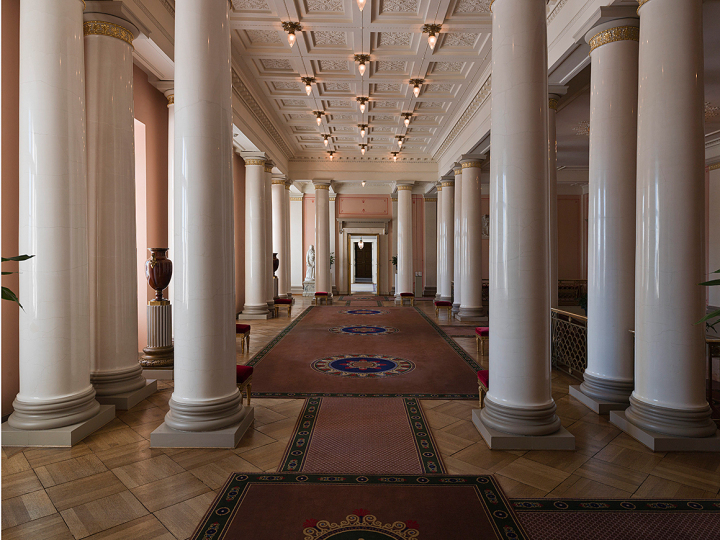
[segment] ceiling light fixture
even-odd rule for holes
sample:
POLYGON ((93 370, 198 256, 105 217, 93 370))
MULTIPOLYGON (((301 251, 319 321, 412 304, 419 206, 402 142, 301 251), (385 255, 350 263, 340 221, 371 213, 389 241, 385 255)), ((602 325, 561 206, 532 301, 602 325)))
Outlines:
POLYGON ((312 77, 302 77, 301 81, 305 84, 305 88, 307 95, 310 95, 312 91, 312 87, 311 85, 316 82, 316 79, 312 77))
POLYGON ((333 151, 328 151, 327 153, 329 154, 329 158, 332 162, 333 159, 333 156, 335 152, 333 151))
POLYGON ((361 138, 364 138, 366 134, 366 131, 368 126, 365 124, 359 124, 358 127, 360 128, 360 132, 361 138))
POLYGON ((368 102, 368 98, 366 97, 357 97, 356 100, 360 105, 360 109, 361 113, 364 113, 366 109, 366 103, 368 102))
POLYGON ((364 144, 360 144, 361 154, 362 155, 364 156, 366 152, 366 146, 368 146, 364 144))
POLYGON ((367 182, 363 180, 361 183, 362 187, 365 187, 366 183, 367 182))
POLYGON ((410 123, 410 118, 412 117, 412 113, 403 113, 400 115, 404 117, 404 123, 405 127, 408 127, 410 123))
POLYGON ((425 24, 422 28, 422 33, 428 33, 429 35, 428 39, 428 43, 431 49, 433 49, 437 42, 437 38, 436 34, 440 33, 442 26, 439 24, 425 24))
POLYGON ((360 11, 362 12, 366 4, 366 0, 357 0, 357 4, 360 11))
POLYGON ((366 70, 366 62, 370 62, 370 56, 366 54, 355 54, 354 57, 355 62, 358 62, 358 70, 361 76, 363 76, 366 70))
POLYGON ((288 42, 291 48, 295 45, 296 40, 295 31, 302 31, 302 26, 297 22, 281 22, 282 26, 284 30, 288 33, 288 42))
POLYGON ((398 143, 398 147, 401 148, 404 141, 405 136, 396 136, 398 143))
POLYGON ((358 245, 358 247, 361 251, 364 247, 364 242, 362 238, 361 238, 357 245, 358 245))
POLYGON ((322 117, 325 113, 322 111, 313 111, 313 115, 314 113, 316 116, 316 121, 318 126, 320 126, 322 122, 322 117))
POLYGON ((397 160, 397 156, 399 152, 398 152, 394 151, 396 152, 391 152, 391 153, 393 157, 393 161, 396 162, 397 160))
POLYGON ((324 146, 327 147, 328 147, 329 141, 329 135, 323 135, 324 142, 324 146))
POLYGON ((425 82, 424 79, 410 79, 409 84, 413 85, 413 93, 416 98, 419 97, 420 92, 421 88, 421 85, 425 82))

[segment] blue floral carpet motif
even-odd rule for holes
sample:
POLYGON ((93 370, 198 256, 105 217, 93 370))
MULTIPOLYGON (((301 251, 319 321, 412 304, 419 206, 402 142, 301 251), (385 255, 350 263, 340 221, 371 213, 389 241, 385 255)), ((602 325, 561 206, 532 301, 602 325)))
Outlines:
POLYGON ((415 369, 415 364, 407 360, 389 356, 379 355, 346 354, 334 356, 316 360, 311 364, 312 369, 319 372, 335 376, 365 378, 376 378, 393 376, 407 373, 415 369))
POLYGON ((393 327, 369 325, 355 325, 351 326, 343 326, 330 328, 329 331, 334 334, 355 335, 384 335, 393 334, 399 332, 399 329, 393 327))
POLYGON ((342 310, 338 312, 339 314, 358 315, 377 315, 388 314, 389 312, 388 310, 372 309, 352 309, 348 310, 342 310))

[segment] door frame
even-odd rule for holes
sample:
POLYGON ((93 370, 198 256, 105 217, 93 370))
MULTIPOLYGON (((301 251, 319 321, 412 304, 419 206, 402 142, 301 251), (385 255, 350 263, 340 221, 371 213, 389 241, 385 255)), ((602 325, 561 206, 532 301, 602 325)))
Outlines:
POLYGON ((347 271, 347 290, 349 295, 352 295, 351 282, 352 268, 350 255, 352 248, 352 236, 362 236, 375 237, 374 243, 376 247, 377 251, 375 275, 377 283, 373 283, 376 287, 376 292, 370 294, 377 297, 380 291, 379 286, 380 274, 379 270, 380 256, 380 244, 379 240, 380 234, 376 233, 347 233, 347 255, 346 257, 347 261, 346 265, 347 271))

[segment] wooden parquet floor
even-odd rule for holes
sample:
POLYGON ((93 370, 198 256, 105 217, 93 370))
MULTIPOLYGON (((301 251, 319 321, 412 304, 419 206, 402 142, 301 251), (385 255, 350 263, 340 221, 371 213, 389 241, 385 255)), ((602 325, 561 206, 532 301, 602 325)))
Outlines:
MULTIPOLYGON (((172 382, 160 382, 158 392, 129 411, 120 411, 115 420, 71 449, 2 447, 2 539, 108 539, 167 540, 187 538, 231 472, 276 471, 304 400, 278 399, 254 399, 255 422, 235 450, 185 449, 150 449, 149 435, 163 420, 173 388, 172 382)), ((640 498, 720 498, 720 455, 695 453, 653 453, 607 422, 607 417, 597 416, 568 395, 568 385, 576 382, 562 373, 553 372, 553 393, 563 425, 577 437, 575 452, 528 451, 489 451, 470 419, 476 401, 422 400, 422 404, 449 474, 494 474, 509 497, 640 498)), ((245 363, 290 322, 284 314, 270 321, 252 321, 250 353, 238 353, 238 363, 245 363)), ((474 337, 456 339, 470 354, 476 357, 474 337)), ((298 296, 291 316, 299 315, 310 302, 298 296)), ((418 306, 434 317, 432 302, 417 302, 418 306)), ((438 324, 448 324, 443 313, 438 324)))

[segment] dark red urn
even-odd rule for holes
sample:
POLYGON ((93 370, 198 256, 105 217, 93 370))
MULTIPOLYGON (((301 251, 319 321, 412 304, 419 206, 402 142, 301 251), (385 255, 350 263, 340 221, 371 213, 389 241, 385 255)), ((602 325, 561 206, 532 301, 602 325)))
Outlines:
POLYGON ((277 270, 278 270, 280 261, 279 260, 277 256, 278 255, 277 253, 273 253, 273 276, 277 270))
POLYGON ((173 267, 172 261, 167 258, 167 254, 168 248, 150 248, 151 258, 147 260, 145 265, 146 275, 149 284, 156 292, 155 302, 164 300, 162 292, 169 284, 171 280, 173 267))

